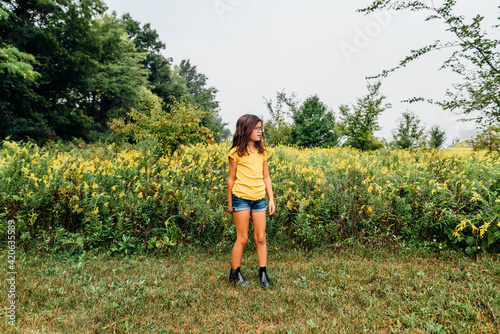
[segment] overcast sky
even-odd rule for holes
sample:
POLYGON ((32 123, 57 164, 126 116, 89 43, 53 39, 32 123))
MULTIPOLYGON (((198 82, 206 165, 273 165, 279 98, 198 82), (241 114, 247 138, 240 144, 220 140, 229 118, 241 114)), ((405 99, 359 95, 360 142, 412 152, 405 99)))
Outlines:
MULTIPOLYGON (((277 91, 294 92, 301 101, 315 94, 338 115, 338 105, 355 103, 356 99, 366 95, 367 76, 375 75, 395 65, 412 50, 426 45, 437 39, 450 40, 451 34, 446 32, 443 23, 436 21, 424 22, 424 13, 405 12, 364 15, 355 11, 367 5, 372 1, 303 0, 105 0, 110 10, 120 15, 128 12, 138 22, 151 24, 166 45, 163 55, 173 58, 173 65, 179 65, 182 59, 187 59, 209 78, 208 84, 218 89, 217 99, 220 103, 220 113, 232 133, 239 115, 249 113, 269 117, 263 98, 274 99, 277 91)), ((407 110, 413 110, 428 128, 435 124, 446 130, 449 144, 453 138, 469 139, 475 132, 473 123, 457 122, 458 116, 423 102, 410 105, 399 101, 416 96, 438 99, 443 98, 447 88, 461 79, 455 73, 437 70, 452 50, 447 50, 428 55, 382 80, 382 92, 394 106, 379 117, 382 130, 375 135, 389 139, 401 113, 407 110)), ((486 16, 484 28, 497 24, 498 0, 458 0, 459 13, 469 17, 478 13, 486 16)), ((487 29, 498 34, 498 29, 487 29)))

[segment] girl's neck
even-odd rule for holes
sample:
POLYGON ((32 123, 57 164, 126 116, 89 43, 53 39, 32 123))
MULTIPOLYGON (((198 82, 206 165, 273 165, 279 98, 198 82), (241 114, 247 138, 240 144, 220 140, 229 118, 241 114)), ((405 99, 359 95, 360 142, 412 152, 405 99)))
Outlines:
POLYGON ((247 149, 251 151, 257 150, 256 149, 256 147, 254 142, 249 142, 247 146, 247 149))

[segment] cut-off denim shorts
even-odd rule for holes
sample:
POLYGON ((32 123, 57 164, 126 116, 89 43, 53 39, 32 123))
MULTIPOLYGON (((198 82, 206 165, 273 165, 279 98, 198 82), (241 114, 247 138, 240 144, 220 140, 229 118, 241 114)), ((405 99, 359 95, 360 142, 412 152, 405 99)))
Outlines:
POLYGON ((241 198, 236 196, 237 195, 232 194, 232 210, 233 212, 240 211, 249 210, 252 212, 266 211, 267 209, 266 202, 265 198, 264 198, 257 200, 250 200, 241 198))

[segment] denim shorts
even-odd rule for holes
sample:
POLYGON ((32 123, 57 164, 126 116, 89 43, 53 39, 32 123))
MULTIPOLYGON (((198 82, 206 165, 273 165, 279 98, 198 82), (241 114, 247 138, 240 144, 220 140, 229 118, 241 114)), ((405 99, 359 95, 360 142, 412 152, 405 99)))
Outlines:
POLYGON ((264 198, 257 200, 250 200, 241 198, 236 196, 237 195, 232 194, 232 210, 233 212, 240 211, 249 210, 252 212, 266 211, 267 209, 266 202, 265 198, 264 198))

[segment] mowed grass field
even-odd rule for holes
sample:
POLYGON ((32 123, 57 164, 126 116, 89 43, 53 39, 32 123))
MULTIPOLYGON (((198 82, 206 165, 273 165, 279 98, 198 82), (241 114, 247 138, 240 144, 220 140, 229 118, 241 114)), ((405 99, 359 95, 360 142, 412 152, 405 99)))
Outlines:
MULTIPOLYGON (((165 256, 136 256, 121 258, 85 253, 68 257, 17 254, 16 311, 16 329, 7 324, 3 305, 0 333, 363 333, 499 333, 500 310, 500 257, 492 254, 470 258, 461 253, 426 253, 384 246, 336 245, 339 247, 301 251, 270 246, 268 271, 274 284, 272 289, 265 291, 257 284, 258 266, 254 247, 249 240, 241 268, 248 280, 253 283, 251 287, 233 287, 228 282, 230 250, 215 253, 185 246, 174 248, 165 256)), ((8 272, 6 254, 1 254, 0 269, 3 274, 8 272)), ((6 299, 6 285, 4 281, 1 301, 6 299)))

